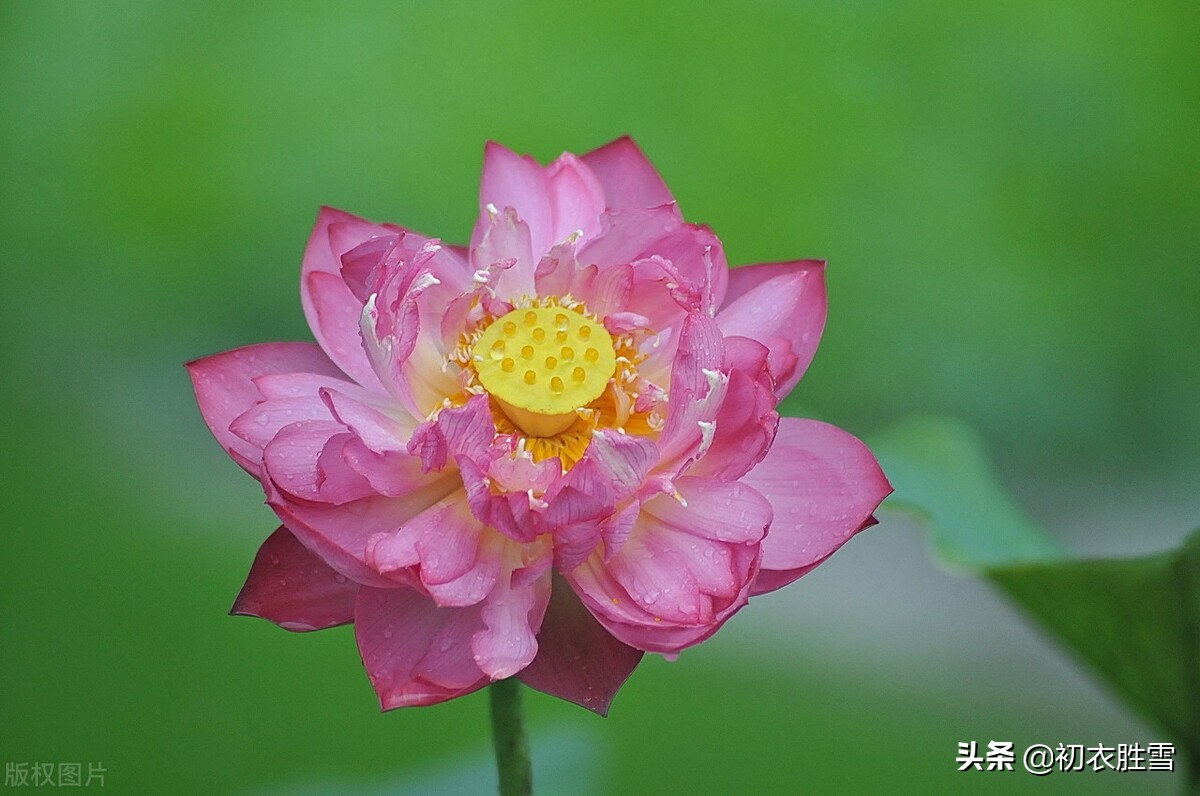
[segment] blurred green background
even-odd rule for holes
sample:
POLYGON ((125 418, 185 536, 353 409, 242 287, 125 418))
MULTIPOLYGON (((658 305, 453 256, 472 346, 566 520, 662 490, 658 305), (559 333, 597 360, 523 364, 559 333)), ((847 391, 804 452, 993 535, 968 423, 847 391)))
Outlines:
MULTIPOLYGON (((320 203, 460 241, 470 234, 483 141, 490 137, 545 160, 632 133, 659 167, 688 217, 715 227, 733 264, 808 256, 828 258, 831 312, 823 348, 788 409, 825 418, 865 436, 914 411, 958 414, 985 433, 1008 485, 1075 551, 1126 554, 1170 547, 1200 521, 1200 222, 1200 19, 1194 3, 1026 2, 466 3, 73 3, 5 0, 0 6, 0 353, 5 440, 0 635, 0 761, 102 762, 108 791, 125 793, 470 792, 491 787, 485 696, 381 716, 346 628, 298 637, 261 622, 225 617, 259 542, 276 526, 256 487, 213 444, 196 411, 181 362, 259 340, 309 339, 298 301, 299 256, 320 203)), ((1180 783, 1169 774, 956 774, 956 742, 1120 743, 1161 739, 1067 662, 982 584, 945 575, 929 562, 918 530, 889 520, 787 591, 758 601, 711 641, 673 663, 649 660, 618 698, 608 721, 536 693, 530 696, 539 781, 557 793, 1174 793, 1180 783)))

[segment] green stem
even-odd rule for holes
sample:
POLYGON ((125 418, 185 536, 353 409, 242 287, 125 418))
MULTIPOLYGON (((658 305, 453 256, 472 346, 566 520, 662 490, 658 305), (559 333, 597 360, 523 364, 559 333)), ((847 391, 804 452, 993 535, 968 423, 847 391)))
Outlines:
POLYGON ((532 774, 528 740, 525 732, 519 680, 510 678, 496 682, 489 686, 494 743, 499 777, 499 796, 532 796, 532 774))

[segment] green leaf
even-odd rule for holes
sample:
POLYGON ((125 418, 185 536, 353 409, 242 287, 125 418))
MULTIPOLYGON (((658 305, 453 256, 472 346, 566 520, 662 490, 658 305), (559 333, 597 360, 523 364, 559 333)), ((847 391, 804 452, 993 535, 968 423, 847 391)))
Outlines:
POLYGON ((1055 540, 1028 518, 997 482, 992 473, 979 435, 961 421, 940 417, 917 417, 906 421, 871 439, 871 447, 896 491, 882 509, 914 514, 924 520, 936 552, 947 564, 976 571, 1006 563, 1061 559, 1065 553, 1055 540))
POLYGON ((1200 762, 1200 531, 1195 532, 1179 551, 1131 559, 1066 561, 992 568, 987 575, 1029 614, 1056 633, 1063 642, 1107 680, 1133 708, 1181 741, 1190 760, 1200 762))
POLYGON ((946 565, 984 575, 1110 684, 1131 707, 1172 736, 1188 760, 1194 779, 1200 769, 1200 530, 1180 550, 1147 557, 1107 560, 1071 560, 1054 538, 1029 518, 994 478, 981 438, 962 422, 946 418, 922 417, 909 420, 872 439, 871 446, 896 490, 881 510, 915 514, 926 526, 936 553, 946 565))

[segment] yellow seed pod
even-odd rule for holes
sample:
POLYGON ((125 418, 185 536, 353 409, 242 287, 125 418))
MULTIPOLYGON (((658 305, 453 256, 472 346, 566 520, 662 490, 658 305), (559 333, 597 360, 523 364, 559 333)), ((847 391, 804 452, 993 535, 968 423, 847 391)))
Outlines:
POLYGON ((487 328, 474 344, 474 360, 480 383, 492 395, 498 399, 511 419, 531 435, 547 435, 558 432, 547 430, 572 422, 576 409, 586 406, 602 394, 615 371, 616 357, 612 338, 602 325, 584 313, 565 311, 561 306, 515 310, 498 319, 487 328))

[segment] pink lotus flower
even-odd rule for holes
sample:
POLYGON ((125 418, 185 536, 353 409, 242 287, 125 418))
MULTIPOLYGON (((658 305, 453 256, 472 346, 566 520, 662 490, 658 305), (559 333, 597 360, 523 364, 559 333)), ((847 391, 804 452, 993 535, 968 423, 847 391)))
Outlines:
POLYGON ((859 440, 827 423, 778 416, 775 406, 797 383, 813 356, 827 316, 823 261, 793 261, 728 270, 720 240, 706 227, 685 223, 667 187, 633 141, 625 137, 578 158, 567 153, 546 167, 492 143, 485 150, 478 220, 468 249, 323 208, 304 254, 300 295, 317 343, 264 343, 197 360, 188 366, 202 414, 219 442, 261 485, 283 525, 264 542, 232 612, 265 618, 290 630, 313 630, 353 622, 363 663, 385 709, 441 702, 510 676, 603 714, 645 651, 672 654, 709 637, 753 596, 783 586, 814 568, 863 527, 891 488, 872 455, 859 440))

